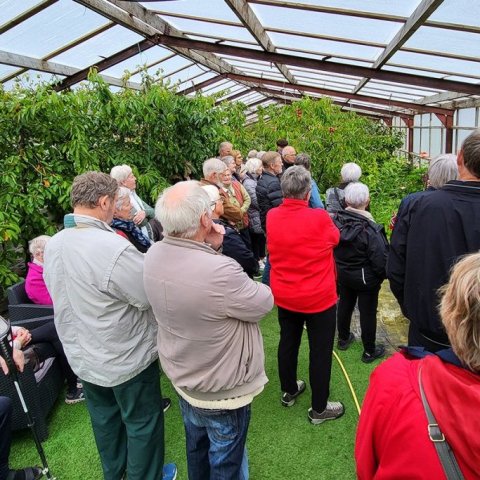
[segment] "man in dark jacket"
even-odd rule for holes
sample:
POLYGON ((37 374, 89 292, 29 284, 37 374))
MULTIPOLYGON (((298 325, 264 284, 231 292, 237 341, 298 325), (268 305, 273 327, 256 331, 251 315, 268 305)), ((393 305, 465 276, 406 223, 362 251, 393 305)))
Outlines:
POLYGON ((283 165, 281 156, 277 152, 269 151, 264 154, 262 158, 263 172, 257 183, 256 190, 257 197, 260 213, 262 228, 266 234, 266 216, 269 210, 280 205, 283 199, 279 178, 278 177, 282 172, 283 165))
POLYGON ((405 212, 397 221, 392 235, 390 252, 388 260, 387 273, 392 291, 396 297, 405 316, 410 320, 409 337, 408 342, 410 346, 420 345, 433 352, 448 346, 449 342, 441 323, 437 309, 439 301, 438 289, 448 281, 450 270, 460 256, 480 250, 480 130, 476 130, 467 137, 457 158, 459 180, 447 182, 443 188, 413 199, 408 205, 405 212))
POLYGON ((384 346, 375 344, 376 335, 378 296, 381 284, 386 276, 385 270, 388 251, 388 244, 383 226, 375 223, 373 217, 366 209, 369 203, 369 191, 367 186, 359 182, 352 182, 345 188, 345 201, 347 206, 345 210, 338 210, 333 219, 340 231, 340 241, 334 252, 337 267, 338 293, 340 297, 337 316, 338 340, 337 347, 341 350, 346 350, 355 338, 350 329, 352 315, 357 299, 360 312, 361 335, 364 351, 361 360, 366 364, 384 356, 385 350, 384 346))
MULTIPOLYGON (((266 221, 266 217, 269 210, 280 205, 283 199, 279 177, 283 169, 283 164, 281 155, 277 152, 269 151, 262 156, 263 173, 257 182, 256 191, 262 228, 267 237, 266 221)), ((264 269, 262 277, 262 282, 268 286, 270 283, 270 264, 268 255, 267 255, 264 269)))

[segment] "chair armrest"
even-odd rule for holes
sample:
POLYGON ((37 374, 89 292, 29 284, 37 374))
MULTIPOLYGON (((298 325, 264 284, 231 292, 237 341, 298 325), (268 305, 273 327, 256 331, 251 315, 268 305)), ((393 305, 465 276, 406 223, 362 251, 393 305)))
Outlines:
POLYGON ((53 310, 53 306, 49 305, 23 304, 16 305, 8 305, 10 320, 13 322, 22 320, 48 316, 53 316, 54 312, 53 310))
POLYGON ((10 322, 12 326, 21 327, 25 328, 29 330, 33 330, 34 328, 39 327, 49 322, 53 322, 54 318, 53 315, 48 315, 50 316, 39 317, 31 319, 26 319, 14 321, 10 322))

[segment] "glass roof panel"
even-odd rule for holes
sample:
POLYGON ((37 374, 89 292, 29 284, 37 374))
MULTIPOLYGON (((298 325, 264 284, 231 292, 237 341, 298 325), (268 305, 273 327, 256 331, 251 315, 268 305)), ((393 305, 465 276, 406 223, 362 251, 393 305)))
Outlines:
MULTIPOLYGON (((432 55, 420 54, 398 51, 390 60, 389 62, 411 66, 414 70, 416 66, 424 68, 429 68, 441 70, 445 70, 458 73, 458 74, 467 73, 479 72, 479 63, 475 62, 450 58, 440 57, 432 55)), ((421 75, 439 78, 443 77, 444 75, 436 73, 422 72, 421 75)), ((390 67, 387 62, 388 70, 397 70, 397 67, 390 67)), ((417 72, 407 72, 405 73, 419 73, 417 72)), ((403 71, 406 69, 400 69, 403 71)))
POLYGON ((4 24, 28 10, 36 5, 40 3, 39 0, 0 0, 0 25, 4 24))
POLYGON ((170 84, 175 84, 180 83, 193 77, 200 74, 205 72, 197 66, 193 65, 183 70, 170 75, 166 78, 172 83, 170 84))
POLYGON ((59 75, 53 75, 50 73, 43 72, 39 72, 32 70, 28 70, 27 72, 16 78, 4 83, 3 85, 6 90, 12 89, 16 84, 20 84, 22 86, 26 88, 43 83, 50 83, 61 80, 66 77, 59 75))
POLYGON ((316 51, 321 51, 333 55, 349 55, 374 61, 379 54, 383 53, 383 49, 361 45, 349 44, 341 42, 302 37, 280 33, 269 32, 269 35, 276 47, 289 47, 298 48, 316 51))
POLYGON ((383 43, 387 43, 397 32, 401 28, 401 24, 392 22, 342 15, 314 12, 309 11, 307 15, 304 10, 291 9, 280 11, 269 6, 251 4, 252 8, 261 22, 267 29, 271 27, 287 30, 295 30, 315 34, 319 34, 321 29, 321 34, 364 41, 373 41, 383 43))
POLYGON ((225 20, 238 22, 238 18, 223 0, 208 0, 208 8, 206 8, 205 2, 200 2, 197 0, 184 0, 173 2, 163 1, 143 3, 144 7, 150 10, 158 10, 166 12, 186 14, 187 15, 203 17, 209 17, 212 12, 215 18, 225 20))
POLYGON ((5 76, 9 75, 18 70, 18 67, 0 64, 0 79, 5 77, 5 76))
POLYGON ((74 66, 80 68, 85 68, 113 55, 118 52, 143 40, 143 37, 135 33, 120 26, 116 26, 112 28, 53 58, 52 60, 56 62, 74 66))
POLYGON ((412 87, 404 85, 391 83, 392 82, 383 82, 371 80, 367 83, 366 87, 373 88, 382 89, 386 91, 394 91, 396 92, 414 96, 422 97, 426 95, 431 95, 435 94, 439 92, 439 90, 416 87, 412 87))
POLYGON ((229 26, 225 25, 216 25, 213 29, 211 24, 203 22, 199 22, 192 20, 176 18, 168 18, 168 23, 180 30, 185 32, 186 31, 192 34, 202 34, 211 35, 213 31, 216 37, 250 41, 254 42, 255 40, 246 28, 242 27, 229 26))
POLYGON ((410 39, 405 43, 403 48, 416 48, 424 50, 431 50, 473 57, 480 57, 480 42, 477 34, 430 27, 420 27, 410 39))
POLYGON ((341 8, 347 8, 353 10, 373 12, 384 13, 393 15, 410 16, 419 3, 419 0, 404 0, 400 1, 396 0, 368 0, 367 2, 364 0, 348 0, 348 2, 344 0, 302 0, 301 3, 341 8))
POLYGON ((480 2, 476 2, 471 0, 445 0, 429 18, 429 20, 466 25, 480 26, 480 2))
MULTIPOLYGON (((131 73, 147 65, 150 65, 172 55, 171 51, 159 46, 155 46, 138 54, 103 71, 103 73, 113 76, 120 77, 127 71, 131 73)), ((160 67, 161 64, 156 64, 160 67)))
POLYGON ((28 19, 0 36, 0 49, 33 57, 40 58, 90 31, 108 22, 105 18, 78 4, 67 0, 61 0, 28 19))

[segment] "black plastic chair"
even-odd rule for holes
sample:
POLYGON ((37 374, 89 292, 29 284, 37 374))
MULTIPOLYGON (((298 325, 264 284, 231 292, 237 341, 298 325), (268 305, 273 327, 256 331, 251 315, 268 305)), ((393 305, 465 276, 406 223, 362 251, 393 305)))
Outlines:
POLYGON ((25 281, 23 280, 7 289, 8 304, 9 315, 11 323, 18 325, 18 322, 30 319, 40 318, 44 318, 49 316, 53 316, 53 309, 52 305, 40 305, 32 303, 28 297, 25 290, 25 281))

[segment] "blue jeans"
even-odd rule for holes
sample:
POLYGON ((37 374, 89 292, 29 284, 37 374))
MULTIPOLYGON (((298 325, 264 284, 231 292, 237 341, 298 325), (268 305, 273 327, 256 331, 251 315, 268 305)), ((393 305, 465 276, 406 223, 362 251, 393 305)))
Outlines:
POLYGON ((248 461, 245 443, 251 414, 250 405, 233 410, 212 410, 193 407, 180 396, 180 406, 185 427, 188 470, 188 480, 248 480, 248 461))

